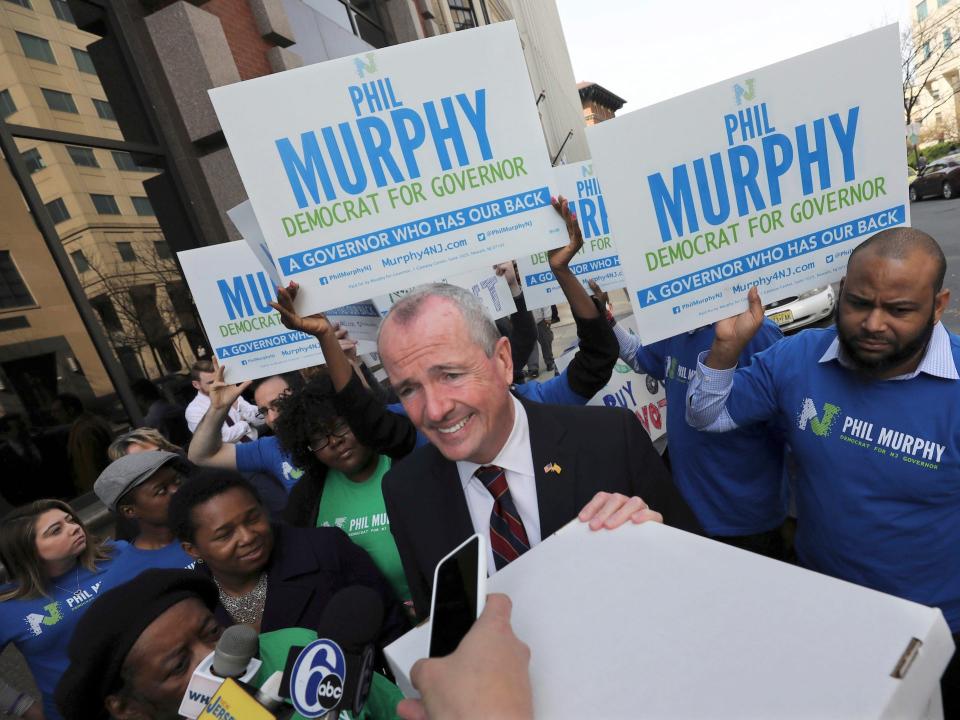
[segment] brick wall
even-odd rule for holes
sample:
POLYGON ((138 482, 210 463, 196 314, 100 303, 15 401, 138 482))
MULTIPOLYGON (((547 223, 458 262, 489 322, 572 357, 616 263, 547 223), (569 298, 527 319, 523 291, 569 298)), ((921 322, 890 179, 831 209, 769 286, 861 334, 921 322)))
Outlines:
POLYGON ((262 38, 259 33, 251 10, 246 0, 210 0, 202 5, 202 9, 220 18, 226 38, 240 75, 243 80, 270 74, 271 70, 267 57, 267 52, 273 45, 262 38))

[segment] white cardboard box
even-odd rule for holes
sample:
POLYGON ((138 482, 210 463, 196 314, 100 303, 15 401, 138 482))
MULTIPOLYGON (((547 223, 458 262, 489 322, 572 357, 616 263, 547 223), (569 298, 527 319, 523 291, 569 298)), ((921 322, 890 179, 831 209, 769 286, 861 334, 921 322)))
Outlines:
MULTIPOLYGON (((488 580, 488 592, 506 592, 513 599, 513 627, 532 650, 531 675, 538 718, 899 718, 941 718, 939 679, 953 652, 952 637, 940 611, 653 523, 593 533, 582 523, 574 522, 488 580), (915 638, 921 642, 901 680, 891 676, 915 638)), ((404 693, 414 694, 407 675, 412 664, 427 653, 428 625, 424 623, 386 648, 387 657, 404 693)))

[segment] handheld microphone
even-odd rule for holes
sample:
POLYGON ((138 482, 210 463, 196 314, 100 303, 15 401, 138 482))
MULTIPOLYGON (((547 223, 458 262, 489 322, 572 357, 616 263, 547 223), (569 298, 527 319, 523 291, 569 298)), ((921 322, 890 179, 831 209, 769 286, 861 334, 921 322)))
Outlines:
POLYGON ((211 669, 214 674, 222 678, 238 678, 245 674, 250 660, 257 654, 259 647, 258 633, 251 625, 235 625, 225 629, 214 650, 211 669))
POLYGON ((224 631, 215 648, 195 669, 178 711, 181 716, 194 720, 201 714, 225 678, 233 678, 248 683, 260 669, 261 661, 253 657, 259 650, 259 635, 251 625, 234 625, 224 631))
POLYGON ((317 630, 318 639, 303 648, 295 647, 290 649, 281 687, 298 712, 306 717, 316 718, 332 713, 333 718, 341 709, 357 716, 365 704, 372 680, 375 650, 374 643, 380 632, 384 614, 383 604, 378 592, 363 586, 351 586, 336 593, 326 606, 317 630))

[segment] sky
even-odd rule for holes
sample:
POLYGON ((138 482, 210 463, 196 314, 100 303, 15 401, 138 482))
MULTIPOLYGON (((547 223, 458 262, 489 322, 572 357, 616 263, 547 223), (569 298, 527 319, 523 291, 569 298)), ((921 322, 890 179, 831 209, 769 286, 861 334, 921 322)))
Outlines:
POLYGON ((910 2, 901 0, 556 0, 577 82, 594 81, 628 102, 619 113, 631 111, 897 21, 908 24, 910 2))

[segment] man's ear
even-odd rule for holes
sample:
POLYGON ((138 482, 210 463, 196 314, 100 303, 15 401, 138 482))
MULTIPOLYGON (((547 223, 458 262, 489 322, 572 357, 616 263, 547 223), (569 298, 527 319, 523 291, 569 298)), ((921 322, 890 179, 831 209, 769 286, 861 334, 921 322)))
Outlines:
POLYGON ((134 506, 130 504, 118 505, 117 512, 125 518, 130 519, 137 519, 137 515, 136 510, 134 506))
POLYGON ((201 385, 198 380, 193 380, 192 379, 191 384, 193 388, 199 391, 202 389, 201 385))
POLYGON ((139 704, 122 694, 110 694, 104 700, 104 704, 111 717, 115 720, 149 720, 149 715, 140 708, 139 704))
POLYGON ((507 386, 511 385, 513 381, 513 369, 512 350, 510 342, 507 337, 501 337, 497 342, 494 349, 493 359, 497 362, 499 372, 501 372, 507 386))
POLYGON ((948 288, 944 288, 935 296, 934 313, 934 317, 936 322, 940 321, 943 314, 949 305, 950 297, 950 291, 948 288))

